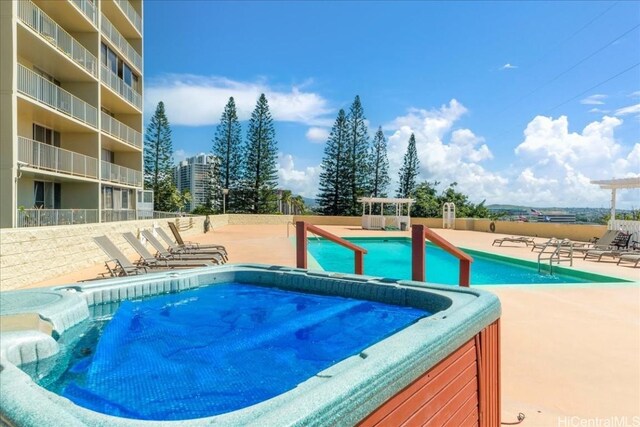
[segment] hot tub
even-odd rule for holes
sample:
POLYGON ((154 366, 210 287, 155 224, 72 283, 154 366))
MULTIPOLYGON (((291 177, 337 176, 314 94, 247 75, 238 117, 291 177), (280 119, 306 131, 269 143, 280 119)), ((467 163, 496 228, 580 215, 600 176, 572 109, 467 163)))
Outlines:
POLYGON ((103 426, 178 425, 182 426, 219 425, 398 425, 404 422, 437 425, 499 425, 499 327, 500 305, 496 297, 487 292, 407 281, 393 281, 372 277, 310 271, 281 267, 254 265, 228 265, 187 271, 151 274, 133 278, 113 279, 76 286, 61 286, 44 289, 1 293, 2 332, 0 344, 0 402, 2 422, 19 426, 80 425, 103 426), (198 418, 174 420, 155 419, 151 421, 115 416, 88 409, 40 386, 36 381, 46 383, 48 377, 59 375, 64 363, 52 364, 52 360, 69 360, 57 357, 86 324, 101 318, 110 318, 122 302, 230 283, 248 284, 292 292, 345 298, 408 307, 427 313, 396 332, 343 357, 336 363, 299 380, 282 393, 231 411, 214 415, 200 414, 198 418), (31 367, 31 377, 19 367, 31 367))

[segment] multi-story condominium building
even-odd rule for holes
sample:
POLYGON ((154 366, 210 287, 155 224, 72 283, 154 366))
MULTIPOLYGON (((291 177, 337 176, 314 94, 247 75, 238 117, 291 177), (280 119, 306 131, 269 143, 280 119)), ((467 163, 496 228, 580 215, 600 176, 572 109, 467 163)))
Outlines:
POLYGON ((142 0, 0 0, 0 72, 0 227, 7 227, 95 222, 135 218, 137 203, 143 199, 143 55, 142 0))
POLYGON ((209 174, 214 165, 213 165, 215 157, 212 155, 202 153, 184 160, 174 167, 173 176, 174 182, 178 191, 188 190, 191 194, 191 201, 185 207, 185 211, 191 211, 196 207, 205 204, 206 200, 207 183, 209 178, 209 174))

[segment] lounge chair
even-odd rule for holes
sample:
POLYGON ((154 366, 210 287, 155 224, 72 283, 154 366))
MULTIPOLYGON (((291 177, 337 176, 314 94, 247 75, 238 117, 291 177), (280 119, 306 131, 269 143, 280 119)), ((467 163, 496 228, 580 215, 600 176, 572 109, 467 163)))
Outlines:
POLYGON ((616 258, 620 257, 624 252, 618 249, 609 248, 607 249, 592 249, 586 252, 583 259, 596 258, 599 263, 603 257, 607 257, 616 258))
POLYGON ((150 268, 164 267, 167 268, 191 268, 216 265, 218 264, 215 259, 211 258, 204 259, 200 258, 187 258, 183 259, 173 258, 155 258, 138 239, 131 232, 123 233, 125 239, 141 257, 137 264, 143 266, 150 268))
POLYGON ((602 237, 593 239, 595 240, 593 244, 580 246, 581 247, 574 247, 574 251, 585 255, 588 251, 599 250, 606 250, 611 249, 611 245, 619 236, 620 232, 615 230, 607 230, 602 237))
MULTIPOLYGON (((127 276, 132 275, 143 274, 147 272, 147 268, 143 266, 135 266, 106 236, 93 237, 94 242, 102 249, 109 258, 109 260, 105 261, 105 265, 111 277, 127 276), (115 263, 115 267, 112 267, 108 264, 111 262, 115 263)), ((107 274, 103 272, 103 276, 107 274)))
POLYGON ((221 254, 224 260, 228 262, 228 255, 225 248, 221 245, 217 245, 210 247, 204 247, 200 248, 195 246, 189 246, 187 245, 182 247, 173 241, 169 236, 163 229, 158 227, 159 228, 155 228, 156 233, 165 241, 168 246, 169 252, 174 253, 198 253, 202 252, 213 253, 217 253, 221 254))
POLYGON ((142 230, 142 236, 157 250, 156 258, 165 259, 196 259, 213 260, 219 264, 223 264, 226 260, 222 253, 217 251, 207 252, 202 251, 186 253, 188 252, 171 252, 165 249, 161 242, 156 238, 150 230, 142 230))
POLYGON ((551 238, 544 242, 533 243, 531 251, 544 251, 547 247, 551 245, 556 247, 559 242, 560 244, 560 240, 554 237, 551 238))
POLYGON ((511 236, 513 237, 507 237, 495 239, 492 244, 492 246, 495 246, 498 242, 500 247, 502 244, 506 242, 513 243, 524 243, 527 247, 531 244, 532 246, 535 245, 535 240, 531 237, 515 237, 511 236))
POLYGON ((638 267, 638 266, 640 262, 640 252, 632 252, 628 253, 624 253, 620 254, 620 255, 617 265, 621 265, 621 262, 625 262, 634 263, 633 267, 638 267))
POLYGON ((185 242, 182 238, 178 229, 174 222, 167 222, 170 228, 179 247, 184 248, 190 247, 196 249, 218 249, 223 250, 227 253, 225 246, 214 244, 201 244, 194 242, 185 242))

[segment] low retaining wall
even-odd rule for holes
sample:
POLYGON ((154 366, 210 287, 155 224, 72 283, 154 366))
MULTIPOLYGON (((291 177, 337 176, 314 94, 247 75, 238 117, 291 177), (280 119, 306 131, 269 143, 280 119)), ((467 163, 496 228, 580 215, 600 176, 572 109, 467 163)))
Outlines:
MULTIPOLYGON (((122 238, 122 233, 131 232, 137 235, 142 230, 156 226, 160 226, 171 235, 167 219, 131 221, 76 225, 30 228, 0 229, 0 291, 23 288, 28 285, 105 262, 106 257, 103 251, 93 242, 92 237, 106 235, 128 256, 134 254, 133 248, 122 238)), ((183 235, 202 234, 204 227, 204 217, 183 217, 175 219, 183 235)), ((226 224, 225 219, 212 216, 211 221, 214 227, 226 224)))

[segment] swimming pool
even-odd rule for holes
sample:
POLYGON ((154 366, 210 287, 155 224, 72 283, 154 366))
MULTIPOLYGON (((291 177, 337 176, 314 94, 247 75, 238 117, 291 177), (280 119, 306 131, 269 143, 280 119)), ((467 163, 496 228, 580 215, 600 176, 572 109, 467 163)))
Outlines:
MULTIPOLYGON (((620 279, 585 273, 554 266, 554 275, 539 274, 535 262, 520 260, 472 250, 465 249, 474 259, 471 270, 471 285, 496 284, 543 284, 564 283, 619 282, 620 279)), ((404 279, 411 279, 411 239, 401 237, 384 239, 376 238, 346 238, 369 251, 364 258, 364 273, 371 276, 404 279)), ((323 239, 308 239, 308 251, 324 270, 353 273, 353 251, 323 239)), ((427 242, 426 259, 426 282, 457 285, 459 272, 458 259, 433 245, 427 242)))
POLYGON ((0 294, 0 313, 6 323, 21 326, 13 330, 3 330, 0 345, 0 417, 11 426, 106 426, 303 425, 372 425, 383 419, 393 424, 428 419, 441 426, 447 419, 456 425, 476 425, 480 413, 499 421, 499 299, 486 292, 407 281, 382 281, 369 277, 256 265, 229 265, 182 271, 155 273, 143 276, 0 294), (161 361, 152 376, 155 390, 145 397, 147 383, 134 390, 124 383, 155 368, 146 356, 150 350, 140 345, 140 335, 149 334, 167 350, 168 361, 161 361), (179 312, 198 299, 212 312, 226 313, 220 317, 249 333, 243 338, 223 333, 225 326, 202 317, 179 312), (204 393, 217 393, 218 378, 223 402, 240 387, 256 392, 225 408, 198 407, 204 393), (95 406, 93 382, 113 395, 111 412, 95 406), (166 403, 173 407, 134 418, 129 400, 147 407, 166 403), (265 358, 241 343, 264 343, 266 339, 279 350, 265 358), (176 370, 192 388, 193 394, 174 399, 176 370), (252 305, 264 306, 264 293, 277 296, 274 311, 252 310, 252 305), (199 370, 190 373, 178 363, 186 351, 189 363, 199 365, 199 370), (370 329, 362 315, 371 311, 382 315, 370 329), (271 322, 278 327, 267 332, 254 328, 255 322, 271 322), (281 372, 269 373, 269 364, 286 373, 299 369, 291 378, 281 378, 281 372), (66 396, 63 390, 72 383, 86 390, 66 396), (188 417, 172 417, 166 413, 187 407, 188 417), (214 359, 219 356, 239 362, 215 366, 214 359), (188 349, 173 349, 174 341, 187 341, 188 349), (223 370, 245 369, 226 378, 223 370), (204 351, 207 336, 215 354, 204 351), (288 360, 279 356, 297 352, 297 358, 288 360), (31 363, 31 376, 19 369, 31 363), (330 313, 347 313, 342 322, 330 313), (173 316, 183 317, 182 325, 171 322, 173 316), (111 387, 128 389, 126 397, 111 387), (234 351, 222 354, 220 345, 234 351), (162 328, 149 327, 154 323, 162 324, 162 328), (406 414, 405 407, 417 409, 406 414), (73 401, 79 395, 85 402, 73 401), (302 318, 291 315, 302 312, 302 318))

